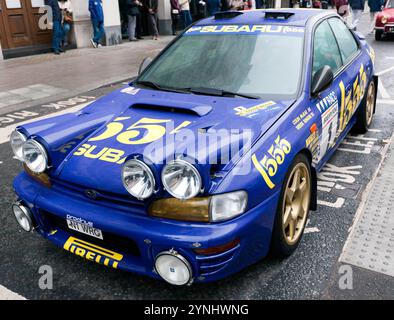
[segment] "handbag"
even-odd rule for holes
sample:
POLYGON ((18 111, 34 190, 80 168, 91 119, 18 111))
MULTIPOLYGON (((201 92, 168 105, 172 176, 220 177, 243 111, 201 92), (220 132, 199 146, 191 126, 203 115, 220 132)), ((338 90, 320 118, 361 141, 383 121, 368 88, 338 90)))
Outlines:
POLYGON ((64 22, 71 24, 73 21, 73 19, 72 14, 66 11, 64 14, 64 22))

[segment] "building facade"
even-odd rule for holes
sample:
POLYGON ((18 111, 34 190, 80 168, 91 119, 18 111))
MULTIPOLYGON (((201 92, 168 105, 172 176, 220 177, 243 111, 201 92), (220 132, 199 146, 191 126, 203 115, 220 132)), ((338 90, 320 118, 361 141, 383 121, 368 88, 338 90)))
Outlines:
MULTIPOLYGON (((51 28, 39 28, 39 22, 43 15, 42 13, 45 0, 0 0, 0 59, 5 58, 9 58, 49 51, 51 46, 51 28)), ((102 0, 104 13, 105 45, 115 45, 120 44, 127 35, 127 15, 125 5, 125 0, 102 0)), ((73 24, 69 41, 71 48, 81 48, 90 46, 90 40, 92 36, 92 29, 88 7, 88 0, 67 0, 71 1, 73 9, 73 24)), ((172 34, 171 27, 171 13, 170 0, 159 0, 158 17, 158 24, 161 35, 172 34)), ((289 5, 289 0, 265 0, 266 7, 284 7, 289 5)), ((143 31, 143 36, 149 34, 147 19, 146 15, 142 14, 141 23, 141 27, 143 31)))

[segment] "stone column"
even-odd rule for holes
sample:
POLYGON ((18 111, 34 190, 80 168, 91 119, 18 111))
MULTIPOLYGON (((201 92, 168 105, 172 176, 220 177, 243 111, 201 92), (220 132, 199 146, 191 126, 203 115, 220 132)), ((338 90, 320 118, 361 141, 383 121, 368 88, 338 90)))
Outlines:
POLYGON ((158 6, 158 22, 159 30, 161 35, 170 35, 172 34, 172 30, 171 9, 170 0, 160 0, 158 6))
POLYGON ((3 60, 4 59, 1 47, 1 42, 0 44, 0 60, 3 60))
POLYGON ((75 42, 78 48, 88 47, 91 46, 90 38, 91 40, 93 33, 91 22, 90 19, 90 14, 88 8, 88 0, 72 0, 73 11, 73 15, 74 23, 73 22, 75 42))
POLYGON ((120 18, 119 1, 117 0, 103 0, 104 23, 106 44, 108 46, 112 45, 116 45, 122 43, 121 22, 120 18))

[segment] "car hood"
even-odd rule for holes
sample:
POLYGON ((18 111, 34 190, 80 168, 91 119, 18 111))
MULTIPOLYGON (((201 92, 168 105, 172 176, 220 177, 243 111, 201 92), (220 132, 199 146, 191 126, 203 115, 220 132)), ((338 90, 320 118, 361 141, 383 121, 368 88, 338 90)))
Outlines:
POLYGON ((127 86, 89 105, 78 113, 65 115, 25 125, 22 129, 43 143, 49 152, 52 167, 51 176, 75 184, 94 189, 116 193, 125 193, 121 180, 121 172, 122 164, 131 157, 141 157, 153 167, 154 174, 159 177, 162 165, 168 160, 181 155, 196 161, 203 176, 209 174, 211 159, 216 158, 218 167, 226 169, 250 147, 288 108, 295 101, 273 101, 237 98, 230 98, 176 93, 139 89, 127 86), (234 145, 238 152, 228 152, 234 145))

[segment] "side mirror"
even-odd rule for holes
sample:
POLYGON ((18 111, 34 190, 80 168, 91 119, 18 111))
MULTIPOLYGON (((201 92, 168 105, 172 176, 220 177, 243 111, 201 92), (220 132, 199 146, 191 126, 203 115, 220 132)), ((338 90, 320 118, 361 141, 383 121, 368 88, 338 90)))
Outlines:
POLYGON ((148 57, 146 57, 142 62, 140 65, 139 69, 138 74, 139 75, 146 69, 153 60, 152 58, 148 57))
POLYGON ((313 96, 315 96, 326 89, 332 84, 334 77, 332 69, 327 65, 326 65, 317 71, 313 77, 312 82, 311 92, 313 96))

